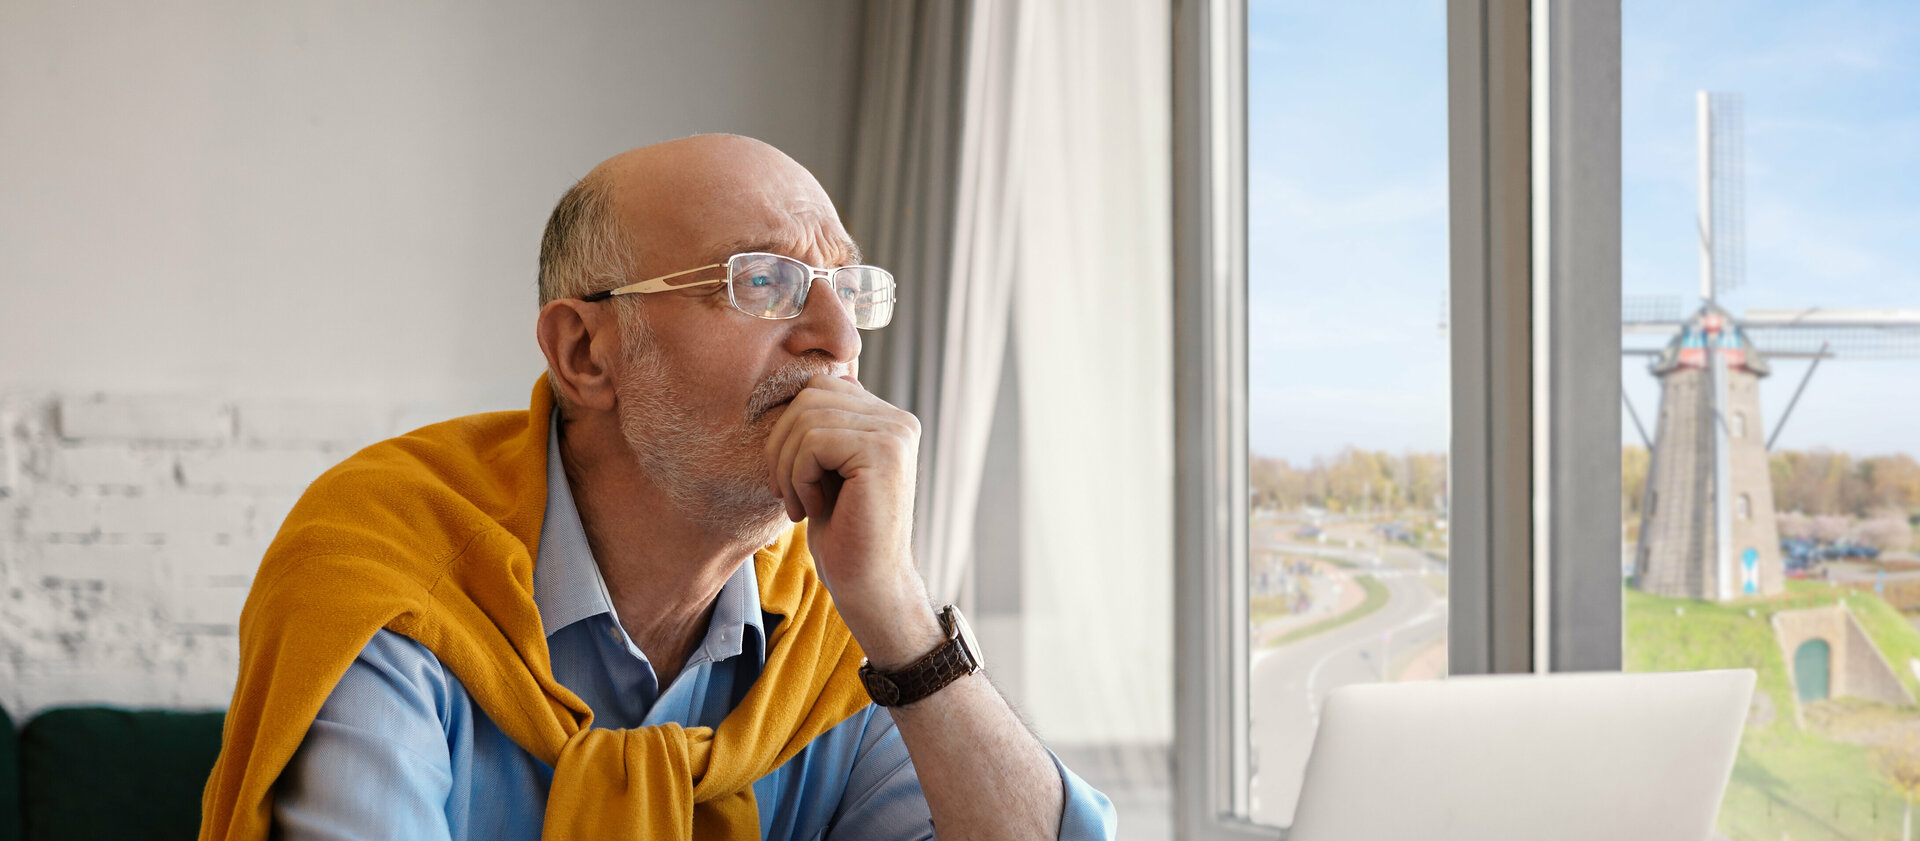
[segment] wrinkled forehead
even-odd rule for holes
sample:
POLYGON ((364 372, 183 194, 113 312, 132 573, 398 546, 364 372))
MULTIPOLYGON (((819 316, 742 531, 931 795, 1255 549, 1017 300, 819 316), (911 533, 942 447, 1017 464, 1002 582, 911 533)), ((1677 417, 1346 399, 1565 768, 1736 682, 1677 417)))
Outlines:
POLYGON ((615 175, 614 196, 636 248, 643 272, 662 273, 718 261, 742 251, 770 251, 825 265, 843 265, 858 260, 858 253, 826 192, 805 168, 765 144, 709 143, 692 148, 660 149, 660 154, 639 156, 615 175))

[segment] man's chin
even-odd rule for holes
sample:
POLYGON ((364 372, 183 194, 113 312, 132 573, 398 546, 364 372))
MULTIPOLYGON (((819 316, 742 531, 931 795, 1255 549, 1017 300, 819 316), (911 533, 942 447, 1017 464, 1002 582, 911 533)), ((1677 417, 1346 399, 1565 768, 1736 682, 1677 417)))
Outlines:
POLYGON ((751 527, 739 531, 742 542, 755 546, 765 546, 771 544, 793 525, 787 518, 783 507, 776 502, 774 511, 759 524, 757 528, 751 527))
POLYGON ((692 519, 711 532, 722 534, 735 541, 760 546, 773 542, 791 523, 786 519, 784 506, 763 485, 752 489, 739 488, 737 493, 713 498, 698 506, 701 510, 687 512, 692 519))

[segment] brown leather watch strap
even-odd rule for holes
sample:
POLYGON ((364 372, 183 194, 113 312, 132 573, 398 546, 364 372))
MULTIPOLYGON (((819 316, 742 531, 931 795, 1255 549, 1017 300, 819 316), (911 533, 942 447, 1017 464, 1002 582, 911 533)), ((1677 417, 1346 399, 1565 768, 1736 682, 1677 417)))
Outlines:
POLYGON ((922 699, 980 668, 977 654, 969 649, 971 642, 969 635, 961 633, 956 609, 950 605, 941 611, 940 619, 947 633, 946 640, 925 656, 898 670, 884 673, 874 669, 870 663, 862 664, 859 674, 872 700, 879 705, 889 707, 910 704, 922 699))

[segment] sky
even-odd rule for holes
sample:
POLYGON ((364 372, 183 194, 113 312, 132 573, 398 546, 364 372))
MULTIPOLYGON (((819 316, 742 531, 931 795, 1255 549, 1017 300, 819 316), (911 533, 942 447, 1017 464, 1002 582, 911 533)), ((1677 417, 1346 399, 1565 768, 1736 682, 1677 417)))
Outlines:
MULTIPOLYGON (((1397 452, 1445 450, 1447 433, 1445 1, 1391 0, 1346 4, 1282 0, 1252 0, 1249 12, 1249 263, 1250 435, 1253 452, 1303 462, 1353 446, 1397 452)), ((1920 308, 1920 64, 1920 2, 1623 1, 1623 290, 1626 294, 1682 296, 1690 310, 1697 302, 1695 91, 1743 93, 1746 113, 1747 283, 1722 299, 1729 309, 1804 307, 1920 308)), ((1920 360, 1838 360, 1823 362, 1777 444, 1782 448, 1829 447, 1861 454, 1920 451, 1920 360)), ((1778 360, 1761 393, 1769 434, 1806 367, 1805 361, 1778 360)), ((1657 410, 1658 385, 1638 358, 1622 360, 1623 383, 1645 421, 1657 410)), ((1630 421, 1623 418, 1623 440, 1638 441, 1630 421)))

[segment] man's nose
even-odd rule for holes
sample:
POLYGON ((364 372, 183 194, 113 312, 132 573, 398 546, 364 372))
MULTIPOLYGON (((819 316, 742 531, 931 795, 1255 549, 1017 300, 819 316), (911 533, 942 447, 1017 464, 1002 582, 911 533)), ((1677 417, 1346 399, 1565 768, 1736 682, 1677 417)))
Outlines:
POLYGON ((863 343, 854 322, 850 307, 836 291, 830 275, 814 274, 801 313, 795 320, 795 328, 789 337, 790 350, 799 355, 812 351, 826 352, 834 361, 846 363, 858 358, 863 343))

